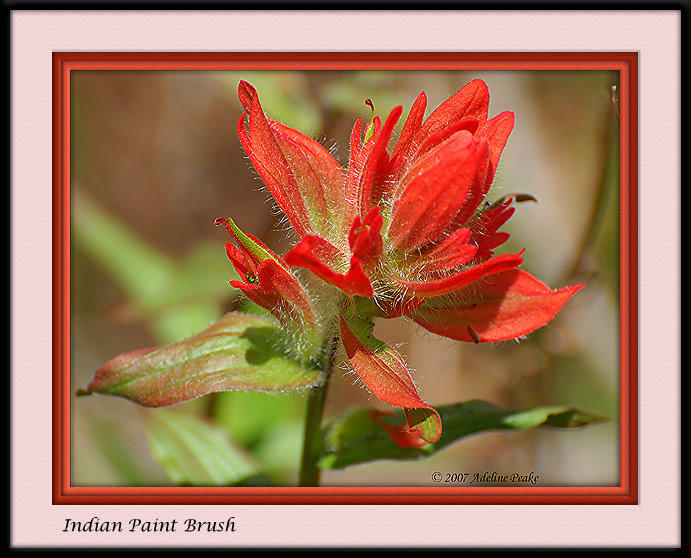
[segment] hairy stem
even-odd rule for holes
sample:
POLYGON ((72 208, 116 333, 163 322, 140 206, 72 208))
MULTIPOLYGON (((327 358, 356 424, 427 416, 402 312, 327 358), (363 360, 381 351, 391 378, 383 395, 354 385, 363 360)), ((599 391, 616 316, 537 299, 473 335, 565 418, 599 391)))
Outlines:
POLYGON ((325 357, 323 361, 324 381, 322 385, 311 389, 307 400, 304 433, 303 449, 299 473, 298 486, 318 486, 320 481, 320 469, 317 464, 320 452, 321 423, 326 400, 327 391, 334 363, 335 355, 338 344, 338 335, 328 339, 328 346, 325 351, 325 357))

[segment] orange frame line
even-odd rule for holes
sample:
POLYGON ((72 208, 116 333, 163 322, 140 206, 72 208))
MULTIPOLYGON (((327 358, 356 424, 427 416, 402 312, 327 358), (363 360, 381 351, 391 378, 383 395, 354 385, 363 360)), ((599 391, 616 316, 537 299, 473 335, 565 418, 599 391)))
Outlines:
POLYGON ((638 504, 638 52, 542 52, 468 53, 448 52, 334 53, 282 52, 278 53, 166 52, 62 52, 53 54, 53 353, 53 504, 425 504, 638 504), (612 70, 620 72, 620 480, 619 486, 533 487, 73 487, 70 480, 70 73, 74 70, 336 70, 612 70))

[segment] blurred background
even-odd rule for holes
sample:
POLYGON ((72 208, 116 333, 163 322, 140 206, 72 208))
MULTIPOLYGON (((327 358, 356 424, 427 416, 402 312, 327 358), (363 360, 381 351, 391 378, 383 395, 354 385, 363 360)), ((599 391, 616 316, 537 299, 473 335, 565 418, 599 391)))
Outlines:
MULTIPOLYGON (((369 121, 368 97, 383 118, 397 104, 404 105, 403 121, 418 92, 427 91, 429 112, 473 78, 483 78, 491 89, 490 117, 508 109, 516 113, 516 125, 504 151, 489 199, 516 192, 532 193, 540 203, 522 203, 505 228, 512 236, 499 253, 526 249, 524 268, 554 288, 578 282, 588 283, 553 321, 521 342, 473 345, 432 336, 408 320, 379 320, 376 332, 406 356, 424 399, 438 405, 479 398, 509 409, 562 404, 579 406, 613 418, 610 422, 580 429, 488 433, 464 439, 428 460, 411 462, 384 461, 322 474, 324 485, 430 485, 432 472, 536 472, 544 485, 617 485, 619 481, 618 397, 619 305, 618 120, 611 90, 619 78, 616 72, 555 71, 533 72, 346 72, 342 71, 220 72, 72 71, 71 94, 71 379, 74 391, 89 384, 95 370, 118 353, 178 341, 201 330, 230 310, 249 308, 227 282, 235 274, 224 253, 225 232, 212 225, 217 216, 232 216, 243 230, 255 234, 281 254, 289 247, 265 188, 245 156, 235 132, 241 108, 237 98, 238 80, 245 79, 256 87, 267 115, 324 142, 342 165, 347 165, 349 131, 358 115, 369 121)), ((232 392, 205 397, 169 410, 143 409, 124 399, 97 396, 71 400, 72 485, 168 485, 189 477, 203 483, 224 484, 224 469, 199 470, 178 438, 194 442, 194 420, 202 417, 215 423, 213 433, 252 470, 261 469, 275 485, 295 485, 302 442, 303 397, 232 392), (172 451, 178 451, 178 472, 165 465, 172 451)), ((358 405, 392 410, 367 392, 341 364, 329 388, 326 419, 358 405)))

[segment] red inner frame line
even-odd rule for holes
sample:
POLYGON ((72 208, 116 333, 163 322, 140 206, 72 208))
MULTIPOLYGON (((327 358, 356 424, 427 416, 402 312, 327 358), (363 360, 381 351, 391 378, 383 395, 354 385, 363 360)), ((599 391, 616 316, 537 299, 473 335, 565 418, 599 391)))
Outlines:
POLYGON ((453 53, 159 53, 77 52, 53 54, 53 491, 53 504, 450 504, 636 504, 638 499, 638 54, 633 52, 453 53), (613 487, 588 486, 566 487, 159 487, 71 487, 70 471, 70 73, 74 70, 409 70, 614 70, 620 73, 620 454, 620 485, 613 487))

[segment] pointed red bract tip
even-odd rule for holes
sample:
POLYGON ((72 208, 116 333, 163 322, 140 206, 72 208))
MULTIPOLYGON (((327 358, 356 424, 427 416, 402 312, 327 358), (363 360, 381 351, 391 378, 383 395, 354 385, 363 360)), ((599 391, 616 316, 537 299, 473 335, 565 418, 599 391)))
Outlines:
POLYGON ((420 437, 417 432, 411 430, 407 424, 403 425, 395 425, 382 420, 382 417, 393 417, 393 414, 379 411, 372 411, 372 419, 381 425, 394 442, 397 445, 403 449, 413 447, 422 447, 428 445, 428 442, 420 437))
POLYGON ((512 270, 494 274, 490 281, 478 285, 474 293, 467 293, 471 298, 458 302, 439 300, 427 307, 420 307, 410 316, 420 325, 429 331, 450 338, 468 342, 495 342, 518 338, 528 334, 550 322, 563 307, 583 286, 582 284, 565 287, 554 291, 528 273, 521 270, 512 270))
POLYGON ((225 225, 227 219, 223 217, 218 217, 220 218, 216 218, 214 222, 214 226, 221 226, 225 225))
POLYGON ((245 110, 249 110, 249 108, 253 99, 256 95, 256 89, 246 81, 240 81, 238 88, 238 93, 239 99, 241 104, 245 110))

